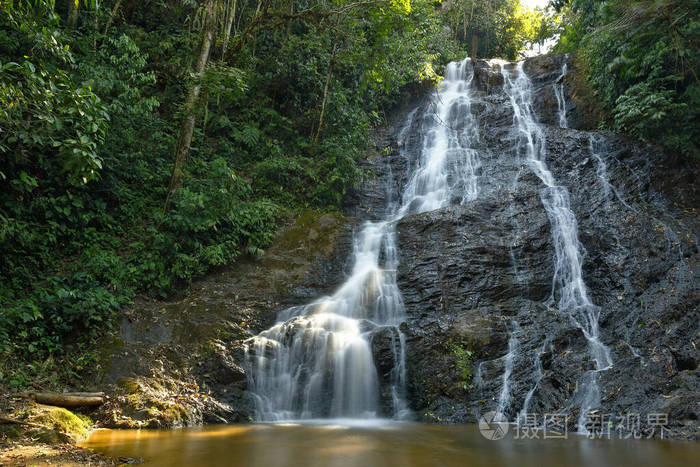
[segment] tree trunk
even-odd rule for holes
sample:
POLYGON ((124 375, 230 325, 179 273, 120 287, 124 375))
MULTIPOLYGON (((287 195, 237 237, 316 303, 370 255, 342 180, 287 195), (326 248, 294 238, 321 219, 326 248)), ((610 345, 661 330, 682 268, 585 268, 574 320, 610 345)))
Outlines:
POLYGON ((106 36, 110 28, 118 10, 122 2, 122 0, 117 0, 109 16, 105 26, 103 35, 106 36))
POLYGON ((222 46, 221 60, 223 62, 226 52, 230 38, 232 28, 236 13, 237 0, 232 0, 233 4, 232 8, 227 11, 227 15, 225 29, 225 33, 224 40, 222 46))
MULTIPOLYGON (((253 20, 258 17, 259 17, 260 13, 261 7, 263 4, 263 0, 258 0, 258 3, 255 12, 253 16, 253 20)), ((252 41, 253 41, 251 54, 254 59, 256 55, 257 37, 257 36, 253 36, 252 41)), ((269 1, 268 4, 270 3, 269 1)))
POLYGON ((196 106, 201 90, 200 82, 206 67, 214 37, 214 2, 210 1, 207 7, 207 15, 204 26, 201 47, 194 74, 194 81, 190 87, 185 101, 182 120, 177 144, 175 152, 175 161, 163 211, 163 216, 167 212, 171 196, 181 186, 184 166, 190 150, 195 123, 196 106))
POLYGON ((471 58, 473 62, 477 59, 478 45, 478 37, 476 29, 472 35, 471 42, 471 58))
POLYGON ((97 43, 97 37, 99 33, 99 0, 95 0, 94 20, 93 43, 93 53, 96 53, 97 43))
POLYGON ((337 42, 334 46, 326 76, 324 88, 321 108, 319 120, 315 135, 312 144, 312 148, 315 148, 319 138, 322 127, 327 99, 327 95, 331 76, 334 65, 336 52, 337 52, 337 42))
POLYGON ((79 0, 66 0, 66 8, 67 6, 66 15, 66 24, 69 29, 73 29, 77 26, 79 7, 79 0))
POLYGON ((46 428, 44 425, 13 419, 5 417, 0 417, 0 423, 5 424, 15 424, 27 426, 35 428, 46 428))
MULTIPOLYGON (((238 34, 228 50, 228 54, 232 55, 238 52, 242 48, 249 36, 258 31, 261 26, 269 16, 269 10, 271 3, 269 2, 265 2, 261 11, 253 17, 247 25, 243 29, 240 34, 238 34)), ((241 8, 242 12, 240 18, 243 14, 244 9, 241 8)), ((241 28, 237 28, 237 30, 241 28)))
POLYGON ((28 392, 25 395, 33 399, 38 403, 49 405, 64 407, 74 407, 90 405, 101 405, 104 401, 104 393, 63 393, 41 392, 28 392))

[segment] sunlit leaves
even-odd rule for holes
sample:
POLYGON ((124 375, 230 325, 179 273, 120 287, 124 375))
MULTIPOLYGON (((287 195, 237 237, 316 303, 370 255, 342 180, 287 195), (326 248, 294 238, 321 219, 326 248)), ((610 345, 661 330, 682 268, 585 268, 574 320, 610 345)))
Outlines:
POLYGON ((541 42, 553 35, 554 31, 550 29, 542 29, 542 24, 545 20, 545 13, 540 10, 532 11, 524 8, 519 0, 458 0, 444 7, 445 15, 454 35, 470 53, 474 52, 471 47, 477 45, 477 56, 486 58, 499 57, 514 60, 518 58, 520 54, 528 43, 541 42))
POLYGON ((390 0, 392 5, 393 6, 398 10, 403 13, 410 13, 411 9, 411 0, 390 0))

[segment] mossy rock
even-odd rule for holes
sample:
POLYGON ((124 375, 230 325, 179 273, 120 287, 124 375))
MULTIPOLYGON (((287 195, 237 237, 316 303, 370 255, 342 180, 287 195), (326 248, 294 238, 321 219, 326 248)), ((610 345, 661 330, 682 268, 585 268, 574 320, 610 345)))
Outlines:
POLYGON ((322 214, 311 210, 307 210, 300 213, 290 227, 284 230, 276 240, 275 246, 288 251, 300 248, 307 247, 312 244, 314 248, 304 248, 312 254, 318 249, 325 250, 329 248, 340 227, 347 221, 340 213, 334 212, 322 214))
POLYGON ((134 394, 138 392, 140 388, 140 386, 137 380, 133 378, 121 378, 118 384, 120 388, 124 390, 126 394, 134 394))
POLYGON ((111 415, 112 420, 109 422, 109 426, 117 428, 170 428, 185 425, 190 421, 190 414, 184 405, 172 400, 164 400, 170 391, 156 381, 151 381, 148 385, 131 378, 124 378, 118 383, 123 395, 116 396, 117 405, 111 415))
POLYGON ((597 129, 600 123, 610 119, 610 113, 601 105, 601 100, 597 98, 588 80, 589 66, 585 55, 578 52, 571 53, 572 72, 568 73, 566 79, 566 84, 571 91, 570 94, 571 99, 576 103, 576 115, 572 116, 574 119, 574 128, 586 130, 593 130, 597 129))
POLYGON ((97 370, 95 378, 98 379, 102 377, 109 372, 111 368, 112 356, 125 346, 125 342, 122 338, 112 335, 108 335, 101 339, 98 348, 96 367, 97 370))
POLYGON ((46 406, 37 404, 36 409, 28 420, 32 423, 43 425, 47 429, 42 429, 37 433, 42 440, 49 442, 79 441, 88 437, 92 426, 92 422, 87 416, 76 414, 64 408, 50 406, 46 406))

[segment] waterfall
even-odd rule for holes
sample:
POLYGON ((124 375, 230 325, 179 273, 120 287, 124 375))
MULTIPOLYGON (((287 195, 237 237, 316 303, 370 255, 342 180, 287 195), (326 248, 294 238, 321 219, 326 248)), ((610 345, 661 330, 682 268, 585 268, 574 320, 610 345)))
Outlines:
POLYGON ((514 360, 519 349, 519 342, 517 336, 520 331, 520 329, 517 323, 513 321, 513 329, 510 333, 508 344, 508 352, 504 358, 504 371, 502 379, 502 384, 497 405, 496 413, 504 415, 511 405, 510 379, 513 369, 514 360))
MULTIPOLYGON (((352 269, 346 280, 332 295, 279 312, 274 326, 245 342, 245 364, 258 421, 296 420, 333 417, 370 419, 386 416, 401 419, 409 413, 405 396, 406 374, 406 339, 400 328, 405 319, 405 311, 396 276, 399 260, 396 244, 396 223, 403 217, 473 200, 479 195, 478 171, 480 166, 478 125, 471 107, 474 100, 472 84, 473 68, 469 59, 448 64, 446 77, 431 96, 428 105, 410 112, 397 137, 401 143, 401 155, 409 160, 408 180, 401 196, 394 192, 390 165, 388 172, 386 216, 378 221, 368 221, 356 233, 351 254, 352 269), (382 339, 382 375, 377 371, 376 339, 382 339), (410 137, 418 127, 419 137, 410 137), (386 369, 389 353, 392 367, 386 369)), ((532 84, 523 69, 523 64, 509 65, 498 61, 504 77, 503 89, 514 112, 515 153, 524 165, 521 170, 531 170, 543 185, 538 194, 549 220, 555 253, 550 304, 584 334, 593 367, 581 376, 574 394, 574 402, 580 409, 579 431, 584 433, 587 414, 600 405, 599 374, 612 366, 610 352, 600 339, 598 323, 600 309, 590 300, 583 276, 583 256, 578 238, 578 224, 571 207, 567 187, 558 185, 546 162, 546 136, 533 111, 532 84)), ((512 379, 515 364, 521 362, 520 346, 521 328, 514 320, 509 334, 508 353, 502 357, 504 368, 497 404, 497 412, 513 412, 512 379)), ((521 409, 513 414, 519 419, 528 411, 543 374, 541 359, 547 345, 546 341, 534 349, 533 376, 521 409)), ((611 190, 598 142, 590 139, 590 150, 599 164, 598 175, 605 191, 611 190)), ((567 127, 563 89, 564 65, 555 90, 559 104, 560 126, 567 127)), ((509 249, 517 286, 526 287, 526 280, 521 278, 513 244, 509 249)), ((475 385, 483 391, 481 363, 476 370, 475 385)))
POLYGON ((534 359, 535 365, 535 373, 533 379, 533 384, 525 397, 521 411, 518 415, 517 420, 525 422, 529 411, 532 398, 540 383, 543 377, 542 360, 542 356, 549 341, 545 340, 540 347, 536 350, 536 354, 534 359))
POLYGON ((564 79, 567 73, 567 70, 566 55, 564 61, 562 68, 562 74, 557 78, 556 82, 552 85, 557 102, 559 122, 559 128, 568 128, 568 124, 566 114, 566 107, 564 83, 564 79))
POLYGON ((504 88, 512 106, 517 134, 517 155, 525 158, 528 165, 544 186, 540 192, 540 197, 551 224, 552 239, 555 247, 555 269, 553 278, 552 301, 556 301, 557 310, 567 315, 582 332, 587 340, 590 355, 595 364, 595 369, 585 372, 579 383, 575 397, 580 409, 578 432, 586 433, 585 423, 589 411, 600 405, 600 392, 598 384, 599 373, 612 367, 610 352, 600 339, 598 325, 599 309, 589 298, 582 271, 583 258, 581 253, 576 219, 570 208, 569 194, 566 188, 557 184, 546 163, 546 139, 544 133, 535 116, 532 106, 532 84, 523 69, 523 63, 519 61, 514 70, 509 71, 503 66, 504 88))
MULTIPOLYGON (((245 342, 245 362, 250 391, 254 395, 257 421, 275 421, 333 417, 370 418, 381 416, 380 383, 371 344, 380 331, 388 331, 391 336, 393 367, 390 373, 392 417, 401 418, 408 414, 405 399, 405 337, 398 327, 405 319, 402 298, 396 283, 397 260, 395 223, 406 215, 438 209, 453 203, 465 203, 478 195, 477 174, 479 159, 474 145, 478 140, 477 124, 471 112, 471 81, 474 73, 469 59, 448 64, 446 77, 432 96, 428 109, 423 115, 422 126, 424 137, 400 203, 396 202, 390 188, 387 194, 389 214, 381 221, 365 223, 355 237, 352 255, 352 270, 345 282, 332 296, 320 298, 307 305, 290 308, 279 313, 277 322, 271 328, 245 342)), ((413 125, 416 111, 409 114, 404 133, 413 125)), ((412 148, 404 143, 402 151, 407 155, 412 148)))
POLYGON ((605 147, 604 141, 592 135, 589 138, 589 150, 591 154, 596 160, 598 164, 597 171, 597 175, 603 188, 604 197, 607 209, 609 206, 611 189, 607 174, 607 168, 605 163, 601 156, 604 151, 605 147))

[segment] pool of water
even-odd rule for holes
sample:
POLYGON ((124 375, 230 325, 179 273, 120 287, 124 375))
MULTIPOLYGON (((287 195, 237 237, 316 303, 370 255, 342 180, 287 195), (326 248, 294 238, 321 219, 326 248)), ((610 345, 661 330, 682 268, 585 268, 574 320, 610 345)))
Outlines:
POLYGON ((322 423, 283 424, 226 425, 166 430, 98 430, 81 445, 113 457, 141 457, 147 466, 203 465, 337 467, 409 466, 422 467, 453 466, 494 466, 543 467, 582 466, 593 467, 618 466, 693 466, 700 460, 700 443, 651 440, 592 439, 570 434, 567 439, 541 439, 516 439, 512 429, 505 438, 495 441, 485 439, 475 425, 447 426, 385 422, 368 425, 345 420, 330 422, 326 420, 322 423))

